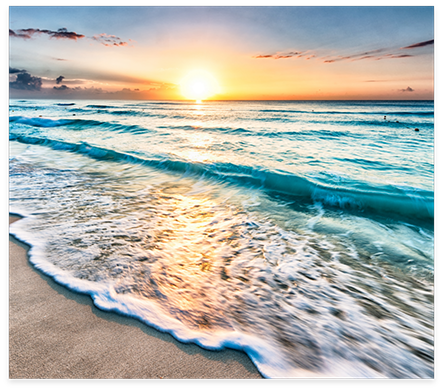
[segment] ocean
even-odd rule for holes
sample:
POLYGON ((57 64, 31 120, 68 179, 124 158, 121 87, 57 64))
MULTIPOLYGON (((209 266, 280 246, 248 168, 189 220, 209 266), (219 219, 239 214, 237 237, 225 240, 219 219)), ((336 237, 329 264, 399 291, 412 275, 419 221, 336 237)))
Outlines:
POLYGON ((265 378, 434 378, 434 101, 218 101, 194 102, 89 100, 67 101, 43 100, 9 100, 9 211, 25 217, 10 226, 11 234, 30 245, 30 263, 69 289, 90 295, 98 308, 133 317, 180 340, 213 350, 231 348, 244 351, 265 378))

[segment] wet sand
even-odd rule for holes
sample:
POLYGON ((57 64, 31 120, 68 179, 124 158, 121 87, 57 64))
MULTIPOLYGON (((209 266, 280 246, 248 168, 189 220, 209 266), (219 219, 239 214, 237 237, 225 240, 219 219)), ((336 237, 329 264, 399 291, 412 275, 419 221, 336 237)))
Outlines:
MULTIPOLYGON (((160 332, 134 319, 102 311, 95 307, 90 297, 70 291, 35 269, 28 261, 27 246, 10 235, 9 240, 9 379, 232 379, 259 379, 261 376, 246 354, 230 349, 218 352, 204 350, 193 344, 182 344, 168 334, 160 332)), ((17 216, 9 215, 9 224, 17 220, 17 216)))

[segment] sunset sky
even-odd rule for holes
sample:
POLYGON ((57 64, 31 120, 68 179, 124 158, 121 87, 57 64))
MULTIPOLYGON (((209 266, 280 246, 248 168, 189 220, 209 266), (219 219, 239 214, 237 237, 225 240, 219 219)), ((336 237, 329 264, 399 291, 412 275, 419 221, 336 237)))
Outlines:
POLYGON ((251 7, 9 7, 10 98, 97 99, 190 99, 182 87, 191 74, 206 74, 214 83, 207 99, 249 100, 288 99, 433 99, 434 35, 434 7, 251 7))

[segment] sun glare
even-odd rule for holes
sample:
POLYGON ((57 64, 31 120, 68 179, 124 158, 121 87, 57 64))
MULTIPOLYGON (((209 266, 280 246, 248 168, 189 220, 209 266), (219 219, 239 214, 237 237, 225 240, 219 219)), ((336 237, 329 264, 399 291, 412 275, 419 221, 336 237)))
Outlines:
POLYGON ((203 100, 205 100, 218 93, 219 91, 219 86, 216 80, 209 72, 203 71, 193 71, 188 74, 180 83, 182 95, 187 99, 194 100, 199 103, 203 100))

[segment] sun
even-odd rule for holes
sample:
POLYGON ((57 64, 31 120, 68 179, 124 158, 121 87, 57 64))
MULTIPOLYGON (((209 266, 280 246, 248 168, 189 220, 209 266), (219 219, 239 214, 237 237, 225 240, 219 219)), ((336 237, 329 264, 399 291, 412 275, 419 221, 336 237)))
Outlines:
POLYGON ((212 76, 209 72, 200 70, 195 70, 186 75, 183 79, 180 84, 181 90, 182 95, 187 99, 194 100, 200 102, 209 98, 219 92, 219 86, 216 79, 212 76))

